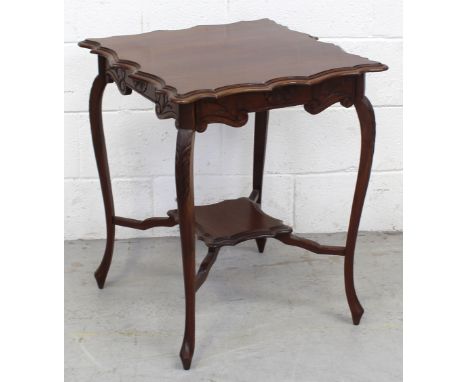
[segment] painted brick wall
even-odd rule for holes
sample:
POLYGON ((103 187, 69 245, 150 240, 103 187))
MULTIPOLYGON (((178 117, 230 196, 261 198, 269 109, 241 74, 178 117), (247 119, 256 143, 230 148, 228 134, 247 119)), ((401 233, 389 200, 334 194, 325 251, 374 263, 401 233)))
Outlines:
MULTIPOLYGON (((97 58, 75 44, 83 38, 145 32, 156 29, 177 29, 199 24, 213 24, 268 17, 289 27, 337 44, 349 51, 387 64, 391 68, 387 72, 368 75, 367 94, 375 108, 377 123, 376 149, 373 170, 361 225, 361 230, 402 230, 402 8, 400 0, 318 1, 242 0, 146 0, 125 1, 66 0, 64 57, 65 61, 65 239, 101 238, 105 236, 104 213, 92 148, 87 114, 89 89, 97 70, 97 58)), ((317 116, 309 115, 299 107, 271 111, 264 188, 264 210, 292 225, 297 232, 329 232, 346 231, 359 154, 359 126, 354 110, 334 106, 317 116)), ((168 209, 175 208, 174 159, 176 131, 172 121, 161 121, 156 118, 151 103, 138 95, 122 96, 112 84, 107 88, 104 99, 104 120, 117 214, 135 218, 164 215, 168 209)), ((223 126, 211 125, 205 133, 197 135, 195 153, 196 202, 200 204, 250 194, 253 128, 252 117, 247 126, 239 129, 223 126)), ((177 228, 162 228, 145 231, 139 231, 118 227, 117 238, 142 237, 177 234, 177 228)))

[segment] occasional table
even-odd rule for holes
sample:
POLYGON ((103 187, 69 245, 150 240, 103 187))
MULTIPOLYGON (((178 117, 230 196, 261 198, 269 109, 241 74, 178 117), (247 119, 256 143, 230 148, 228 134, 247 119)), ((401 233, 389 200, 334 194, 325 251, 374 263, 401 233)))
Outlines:
POLYGON ((291 30, 268 19, 244 21, 231 24, 198 26, 182 30, 163 30, 134 35, 86 39, 78 44, 98 55, 98 72, 91 89, 89 110, 92 138, 105 208, 107 240, 103 259, 95 274, 99 288, 103 288, 112 260, 116 225, 145 230, 154 227, 179 225, 182 253, 186 311, 184 336, 180 356, 185 369, 190 369, 195 343, 195 293, 205 281, 221 247, 234 245, 247 240, 255 239, 259 251, 263 252, 267 238, 274 238, 288 245, 297 246, 316 253, 344 257, 344 274, 346 295, 354 324, 358 325, 364 311, 356 295, 353 277, 353 262, 358 229, 371 170, 375 137, 375 119, 372 106, 365 94, 365 73, 387 70, 387 66, 344 51, 336 45, 320 42, 317 38, 291 30), (345 246, 324 245, 295 235, 291 227, 263 212, 261 208, 264 165, 269 110, 302 104, 309 114, 317 114, 338 102, 345 107, 354 106, 359 119, 361 132, 361 152, 358 172, 345 246), (111 182, 102 121, 102 98, 106 84, 114 82, 124 96, 134 91, 154 102, 157 118, 173 118, 178 132, 175 153, 175 177, 178 210, 169 210, 166 217, 151 217, 142 221, 115 215, 111 182), (194 185, 193 163, 195 134, 205 131, 210 123, 221 123, 236 127, 245 126, 250 112, 255 114, 252 192, 247 196, 210 205, 194 206, 194 185), (209 251, 197 270, 195 258, 195 236, 207 245, 209 251))

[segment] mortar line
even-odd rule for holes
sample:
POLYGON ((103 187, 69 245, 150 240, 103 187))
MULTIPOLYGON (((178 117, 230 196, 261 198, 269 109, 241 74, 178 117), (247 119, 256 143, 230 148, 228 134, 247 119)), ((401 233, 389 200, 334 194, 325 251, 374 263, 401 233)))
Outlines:
MULTIPOLYGON (((350 171, 337 170, 339 171, 319 172, 297 173, 265 173, 265 176, 277 177, 292 176, 295 182, 297 177, 314 176, 339 175, 344 175, 357 174, 357 169, 350 171)), ((173 178, 175 174, 160 174, 162 175, 157 175, 145 177, 113 177, 110 179, 117 181, 153 181, 159 178, 173 178)), ((240 177, 249 178, 249 174, 207 174, 199 173, 194 176, 211 177, 240 177)), ((403 168, 399 169, 381 170, 373 170, 371 174, 398 174, 403 173, 403 168)), ((99 177, 64 177, 64 180, 71 181, 98 181, 99 177)))
POLYGON ((293 176, 293 215, 292 228, 294 229, 296 226, 296 176, 293 176))
MULTIPOLYGON (((112 177, 111 175, 111 180, 114 181, 143 181, 151 181, 155 178, 151 177, 112 177)), ((71 181, 99 181, 99 177, 64 177, 64 180, 71 181)))
MULTIPOLYGON (((142 112, 153 111, 153 108, 125 108, 123 109, 111 109, 101 111, 104 113, 132 112, 142 112)), ((387 108, 403 108, 403 104, 389 104, 387 105, 384 104, 380 105, 373 105, 374 109, 387 108)), ((64 110, 64 114, 88 114, 89 110, 64 110)), ((273 111, 278 110, 292 111, 303 110, 300 104, 295 106, 279 109, 272 109, 273 111)), ((328 109, 337 110, 335 109, 346 110, 342 107, 337 105, 333 105, 328 109)))
MULTIPOLYGON (((301 173, 297 173, 294 175, 299 177, 304 176, 308 176, 312 175, 315 176, 315 175, 319 176, 330 175, 340 175, 357 174, 358 170, 357 168, 349 171, 329 171, 317 172, 301 173)), ((385 174, 402 173, 404 169, 400 169, 378 170, 372 170, 372 174, 385 174)))
MULTIPOLYGON (((403 36, 316 36, 319 37, 319 42, 321 39, 346 40, 403 40, 403 36)), ((80 40, 70 40, 68 41, 64 41, 63 44, 66 45, 74 45, 78 44, 80 40)), ((303 32, 306 33, 308 32, 303 32)), ((314 34, 313 32, 312 35, 314 34)))
POLYGON ((357 37, 349 36, 317 36, 319 37, 319 41, 323 39, 338 40, 403 40, 403 36, 355 36, 357 37))
MULTIPOLYGON (((102 110, 103 113, 109 113, 126 112, 130 111, 141 112, 153 111, 155 109, 151 108, 134 108, 136 109, 130 108, 128 109, 124 108, 126 109, 112 109, 102 110)), ((87 110, 64 110, 64 114, 87 114, 90 112, 87 110)))

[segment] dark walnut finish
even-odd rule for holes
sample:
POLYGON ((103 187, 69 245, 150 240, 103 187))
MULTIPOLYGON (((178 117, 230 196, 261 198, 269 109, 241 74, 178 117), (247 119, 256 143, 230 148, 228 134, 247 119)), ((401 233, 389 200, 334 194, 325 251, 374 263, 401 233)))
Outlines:
POLYGON ((103 288, 111 264, 116 225, 144 230, 155 227, 180 225, 186 308, 185 332, 180 354, 184 368, 189 370, 195 346, 195 294, 207 278, 222 246, 231 245, 255 238, 259 252, 263 252, 267 238, 274 238, 288 245, 297 246, 316 253, 343 256, 346 295, 354 324, 358 325, 364 311, 355 292, 353 274, 353 261, 359 224, 371 170, 375 136, 375 120, 372 106, 364 94, 365 73, 387 70, 385 65, 346 52, 333 44, 323 43, 308 35, 293 31, 270 20, 265 19, 224 25, 197 26, 189 29, 173 31, 156 31, 145 34, 83 40, 79 45, 98 55, 99 71, 91 90, 89 111, 92 136, 105 209, 107 230, 107 244, 102 261, 95 274, 99 287, 103 288), (348 107, 354 106, 359 118, 361 133, 361 153, 358 174, 345 246, 328 246, 294 235, 290 227, 264 213, 261 208, 269 110, 302 104, 309 114, 319 113, 335 103, 348 107), (174 118, 178 131, 175 162, 177 210, 168 211, 168 217, 151 217, 142 221, 115 215, 111 183, 101 113, 102 96, 106 85, 114 81, 123 95, 134 91, 154 102, 156 115, 160 118, 174 118), (254 153, 252 191, 249 196, 205 206, 194 206, 193 175, 194 142, 196 133, 204 131, 210 123, 222 123, 235 127, 244 126, 251 112, 255 112, 254 153), (195 257, 195 235, 208 246, 208 253, 197 271, 195 257))
MULTIPOLYGON (((203 241, 209 247, 231 246, 250 239, 255 239, 271 237, 273 238, 282 233, 291 233, 292 229, 288 226, 284 225, 280 220, 270 217, 261 210, 259 204, 252 201, 248 198, 243 197, 235 200, 226 200, 222 202, 210 205, 198 206, 195 207, 195 225, 198 239, 203 241)), ((178 213, 177 209, 167 212, 175 221, 179 221, 178 213)))

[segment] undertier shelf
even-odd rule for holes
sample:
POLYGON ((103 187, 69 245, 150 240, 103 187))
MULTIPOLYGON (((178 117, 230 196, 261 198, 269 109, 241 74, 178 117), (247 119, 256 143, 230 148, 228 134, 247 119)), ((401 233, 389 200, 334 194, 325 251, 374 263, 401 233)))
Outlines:
MULTIPOLYGON (((215 204, 199 206, 195 206, 195 227, 198 238, 203 241, 210 247, 219 247, 228 245, 234 245, 243 241, 260 238, 274 237, 279 234, 292 233, 292 228, 286 225, 280 220, 274 218, 263 212, 258 204, 247 198, 243 197, 236 199, 223 201, 215 204)), ((172 210, 167 213, 178 221, 178 210, 172 210)))

